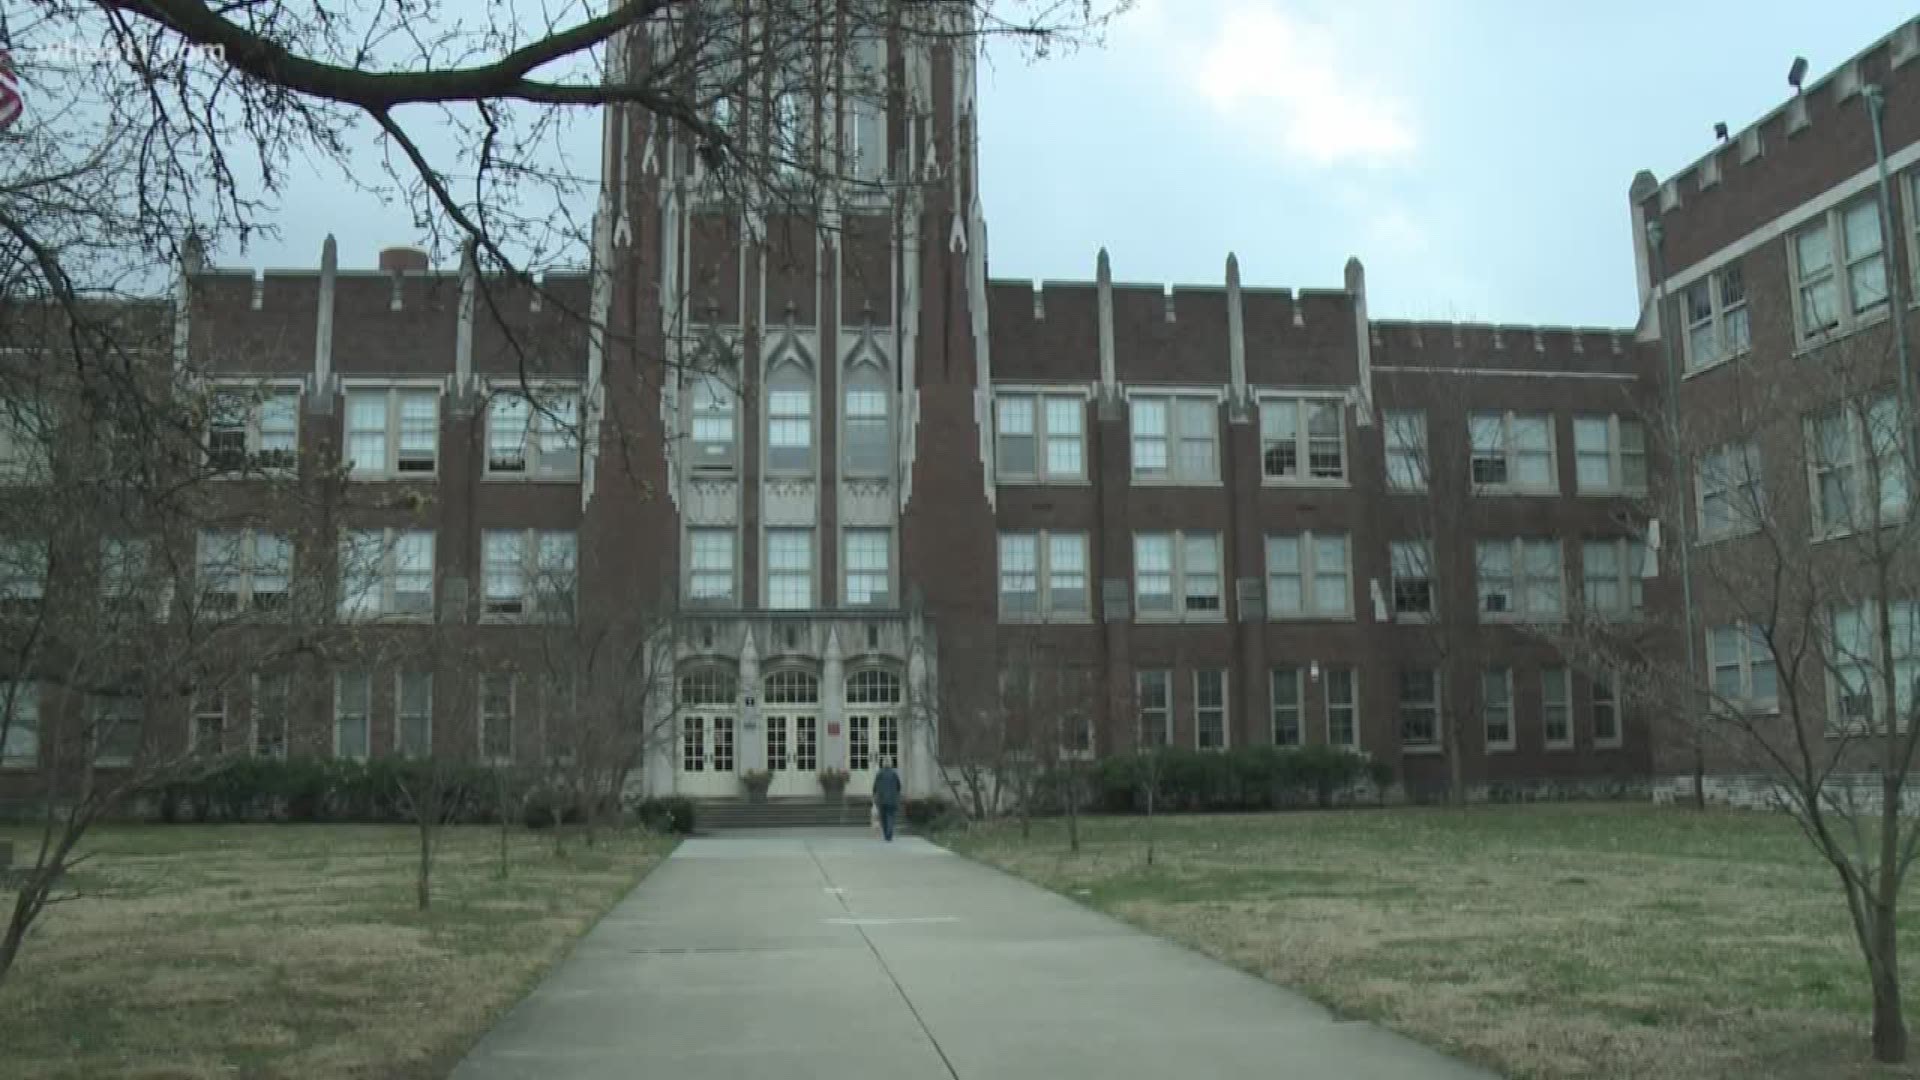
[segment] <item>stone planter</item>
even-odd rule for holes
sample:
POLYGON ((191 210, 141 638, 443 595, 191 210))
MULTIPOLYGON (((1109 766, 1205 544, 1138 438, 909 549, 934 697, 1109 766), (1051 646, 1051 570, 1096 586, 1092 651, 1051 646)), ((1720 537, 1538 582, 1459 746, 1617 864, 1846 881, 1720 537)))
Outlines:
POLYGON ((770 772, 762 770, 750 770, 741 774, 741 780, 746 789, 749 803, 766 803, 772 777, 770 772))

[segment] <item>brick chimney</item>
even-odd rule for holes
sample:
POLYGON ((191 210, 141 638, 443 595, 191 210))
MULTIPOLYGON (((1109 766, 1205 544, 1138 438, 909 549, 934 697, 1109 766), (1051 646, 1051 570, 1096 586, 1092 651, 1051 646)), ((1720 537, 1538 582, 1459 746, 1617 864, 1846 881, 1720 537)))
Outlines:
POLYGON ((401 246, 385 248, 379 254, 379 267, 381 271, 389 273, 411 272, 423 272, 429 269, 430 265, 427 253, 419 248, 401 246))

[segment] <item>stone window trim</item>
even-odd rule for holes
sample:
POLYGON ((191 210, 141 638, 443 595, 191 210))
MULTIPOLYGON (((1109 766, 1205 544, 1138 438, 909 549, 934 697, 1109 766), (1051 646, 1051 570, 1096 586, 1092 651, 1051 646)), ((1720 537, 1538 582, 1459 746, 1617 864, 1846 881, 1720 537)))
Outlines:
POLYGON ((1751 327, 1752 311, 1742 263, 1738 258, 1702 275, 1677 293, 1683 356, 1683 378, 1691 377, 1748 355, 1751 351, 1751 327))
POLYGON ((1344 531, 1303 531, 1294 533, 1268 534, 1264 538, 1268 620, 1278 622, 1321 621, 1351 622, 1355 620, 1353 556, 1351 533, 1344 531), (1320 602, 1320 578, 1332 576, 1333 572, 1322 565, 1322 542, 1337 542, 1342 549, 1339 569, 1341 606, 1337 608, 1324 607, 1320 602), (1280 591, 1277 585, 1281 578, 1298 578, 1300 600, 1299 611, 1285 611, 1279 601, 1280 591), (1275 556, 1290 547, 1294 550, 1296 561, 1292 570, 1282 570, 1275 556))
POLYGON ((430 481, 438 478, 446 385, 444 380, 431 378, 390 378, 341 377, 340 382, 341 466, 349 466, 347 477, 353 481, 430 481), (352 445, 355 428, 354 403, 384 396, 381 461, 364 464, 356 459, 352 445), (418 435, 419 415, 408 411, 408 403, 430 399, 432 403, 432 434, 425 447, 405 445, 410 428, 418 435))
MULTIPOLYGON (((1074 530, 1014 529, 1000 532, 997 543, 998 573, 997 588, 999 621, 1008 624, 1088 624, 1094 621, 1091 587, 1094 577, 1091 571, 1090 541, 1087 532, 1074 530), (1033 610, 1028 613, 1009 607, 1007 583, 1010 578, 1032 578, 1034 597, 1033 610), (1058 578, 1070 579, 1077 574, 1081 580, 1078 610, 1056 603, 1057 582, 1058 578), (1078 567, 1059 565, 1056 542, 1079 546, 1078 567), (1029 543, 1031 547, 1031 565, 1020 565, 1028 561, 1020 552, 1029 543), (1014 565, 1009 565, 1009 554, 1017 556, 1014 565)), ((1024 590, 1014 589, 1010 594, 1017 596, 1024 590)))
POLYGON ((995 480, 1002 486, 1047 485, 1087 486, 1091 484, 1091 471, 1088 467, 1088 404, 1093 396, 1093 387, 1083 384, 1029 384, 995 381, 991 401, 995 480), (1002 433, 1002 402, 1028 404, 1031 433, 1002 433), (1032 470, 1009 468, 1005 448, 1008 439, 1031 438, 1034 466, 1032 470), (1055 434, 1049 421, 1049 405, 1075 407, 1079 420, 1078 431, 1072 435, 1055 434), (1063 450, 1069 438, 1077 449, 1078 469, 1071 471, 1054 469, 1051 451, 1058 442, 1063 450))
POLYGON ((1221 487, 1221 436, 1220 407, 1226 400, 1225 388, 1132 385, 1123 391, 1127 403, 1130 482, 1136 486, 1185 487, 1221 487), (1143 404, 1160 404, 1165 428, 1158 433, 1136 431, 1137 408, 1143 404), (1199 444, 1204 441, 1209 445, 1209 468, 1202 473, 1189 469, 1181 448, 1187 443, 1199 444), (1199 411, 1180 408, 1184 404, 1203 403, 1208 406, 1205 436, 1187 428, 1185 418, 1199 411), (1142 470, 1142 445, 1160 444, 1160 466, 1149 465, 1142 470))
POLYGON ((1543 746, 1547 751, 1570 751, 1576 748, 1576 737, 1573 720, 1572 681, 1570 669, 1563 666, 1541 668, 1541 719, 1543 746), (1554 734, 1556 718, 1564 734, 1558 737, 1554 734))
POLYGON ((1885 229, 1875 188, 1822 211, 1792 230, 1786 239, 1797 352, 1806 352, 1888 318, 1891 280, 1885 229), (1869 223, 1873 233, 1869 236, 1864 229, 1869 223))
POLYGON ((196 381, 191 390, 208 395, 209 407, 218 412, 222 395, 247 398, 244 424, 215 424, 210 416, 207 447, 211 479, 240 479, 242 470, 221 468, 217 459, 216 430, 227 430, 241 446, 233 447, 258 462, 266 475, 284 477, 296 472, 302 431, 300 413, 306 385, 301 378, 221 376, 196 381))
POLYGON ((1517 747, 1515 721, 1513 669, 1507 666, 1495 666, 1482 670, 1481 710, 1486 748, 1489 752, 1513 752, 1517 747))
POLYGON ((1751 439, 1740 439, 1710 447, 1700 455, 1695 468, 1693 497, 1697 531, 1694 543, 1703 545, 1750 535, 1758 531, 1766 506, 1764 478, 1759 444, 1751 439), (1723 515, 1724 523, 1717 523, 1715 519, 1723 515), (1716 506, 1724 506, 1724 511, 1716 512, 1716 506))
POLYGON ((1262 389, 1255 393, 1260 427, 1260 473, 1262 486, 1349 488, 1352 474, 1351 429, 1347 414, 1351 396, 1347 389, 1262 389), (1310 406, 1329 406, 1338 424, 1338 472, 1315 462, 1310 406), (1278 423, 1269 421, 1283 414, 1290 408, 1293 412, 1292 459, 1294 465, 1289 474, 1269 467, 1269 453, 1279 445, 1268 433, 1278 423))
POLYGON ((483 481, 493 482, 544 483, 579 483, 581 475, 582 436, 587 428, 585 382, 580 379, 494 379, 487 384, 484 411, 483 481), (496 423, 524 410, 524 427, 517 440, 508 439, 509 430, 496 435, 496 423), (541 404, 526 403, 529 391, 541 404), (525 403, 517 407, 510 403, 517 401, 525 403))
POLYGON ((1474 495, 1558 497, 1561 493, 1556 418, 1550 411, 1493 409, 1472 411, 1468 418, 1469 482, 1474 495), (1520 423, 1545 422, 1545 448, 1527 448, 1517 445, 1516 436, 1520 423), (1545 455, 1545 481, 1525 482, 1518 480, 1523 460, 1541 453, 1545 455), (1490 429, 1498 436, 1497 445, 1485 448, 1475 448, 1475 432, 1482 424, 1498 426, 1490 429), (1492 472, 1496 464, 1500 480, 1481 480, 1482 472, 1492 472))
POLYGON ((1649 467, 1652 457, 1648 443, 1649 435, 1648 425, 1641 419, 1616 413, 1578 413, 1573 418, 1576 471, 1575 494, 1581 496, 1617 497, 1623 495, 1644 496, 1649 490, 1649 467), (1605 453, 1607 474, 1606 481, 1589 484, 1580 476, 1580 464, 1605 453), (1582 435, 1603 423, 1605 427, 1602 448, 1582 447, 1582 435))
POLYGON ((1225 570, 1222 534, 1217 530, 1161 530, 1133 533, 1134 616, 1136 621, 1146 623, 1216 623, 1227 619, 1225 585, 1230 580, 1225 570), (1164 611, 1148 610, 1141 600, 1147 593, 1142 587, 1143 576, 1166 576, 1169 581, 1169 609, 1164 611), (1166 568, 1143 566, 1143 544, 1167 541, 1170 557, 1166 568), (1209 540, 1212 545, 1212 569, 1192 566, 1189 557, 1189 541, 1203 542, 1209 540), (1213 607, 1206 607, 1205 580, 1213 578, 1213 607))
POLYGON ((1904 410, 1895 393, 1880 392, 1839 402, 1802 418, 1809 494, 1812 538, 1818 541, 1849 537, 1870 529, 1875 520, 1884 528, 1904 523, 1912 512, 1913 493, 1905 475, 1907 463, 1901 440, 1905 435, 1904 410), (1848 500, 1846 520, 1830 522, 1823 483, 1830 479, 1836 481, 1848 500), (1841 424, 1839 443, 1845 458, 1830 460, 1822 441, 1822 424, 1841 424), (1852 508, 1874 494, 1878 494, 1878 508, 1871 513, 1852 508), (1889 507, 1888 500, 1897 493, 1898 503, 1889 507), (1892 431, 1891 437, 1876 438, 1877 433, 1892 431), (1884 409, 1888 415, 1884 420, 1876 416, 1884 409))

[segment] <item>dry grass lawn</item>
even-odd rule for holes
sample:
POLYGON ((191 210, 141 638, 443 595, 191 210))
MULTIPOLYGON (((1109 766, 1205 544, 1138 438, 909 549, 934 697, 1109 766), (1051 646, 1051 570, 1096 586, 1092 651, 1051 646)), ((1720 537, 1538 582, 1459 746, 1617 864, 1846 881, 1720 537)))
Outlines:
MULTIPOLYGON (((1370 1018, 1517 1078, 1798 1078, 1825 1080, 1920 1075, 1871 1065, 1867 1043, 1868 993, 1837 884, 1790 821, 1781 816, 1615 804, 1166 818, 1154 824, 1156 864, 1145 865, 1147 824, 1139 818, 1086 820, 1082 854, 1069 856, 1062 822, 1036 823, 1032 840, 1023 841, 1016 826, 995 826, 954 836, 952 847, 1322 1001, 1341 1014, 1370 1018)), ((1920 888, 1901 933, 1910 1024, 1920 1017, 1920 888)))
MULTIPOLYGON (((639 835, 603 835, 591 850, 574 843, 556 859, 551 838, 517 832, 511 842, 509 879, 497 879, 498 832, 484 827, 447 830, 436 866, 434 906, 427 914, 413 910, 416 833, 404 826, 235 825, 101 828, 84 845, 97 854, 70 881, 80 896, 45 913, 0 992, 0 1073, 10 1078, 442 1077, 468 1046, 671 848, 671 841, 639 835)), ((22 852, 30 851, 30 833, 6 828, 22 852)), ((13 893, 0 889, 0 900, 10 911, 13 893)))

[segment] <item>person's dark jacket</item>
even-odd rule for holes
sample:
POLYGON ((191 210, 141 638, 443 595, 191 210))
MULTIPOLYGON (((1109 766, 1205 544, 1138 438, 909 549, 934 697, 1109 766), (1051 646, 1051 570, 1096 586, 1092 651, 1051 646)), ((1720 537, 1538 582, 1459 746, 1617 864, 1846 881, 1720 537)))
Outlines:
POLYGON ((883 767, 875 778, 873 785, 873 799, 878 806, 889 808, 897 808, 900 802, 902 783, 899 774, 892 767, 883 767))

